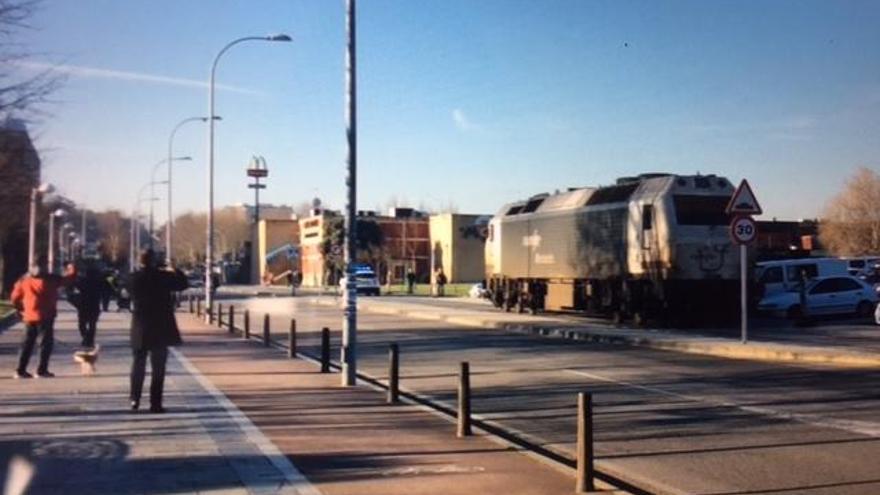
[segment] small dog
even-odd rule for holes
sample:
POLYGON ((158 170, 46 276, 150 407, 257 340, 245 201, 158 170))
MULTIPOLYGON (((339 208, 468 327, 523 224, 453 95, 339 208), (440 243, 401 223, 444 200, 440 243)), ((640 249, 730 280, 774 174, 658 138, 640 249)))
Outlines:
POLYGON ((95 365, 98 359, 100 346, 96 344, 94 348, 88 349, 84 349, 76 351, 73 356, 75 361, 81 364, 81 371, 82 375, 89 375, 94 374, 96 367, 95 365))

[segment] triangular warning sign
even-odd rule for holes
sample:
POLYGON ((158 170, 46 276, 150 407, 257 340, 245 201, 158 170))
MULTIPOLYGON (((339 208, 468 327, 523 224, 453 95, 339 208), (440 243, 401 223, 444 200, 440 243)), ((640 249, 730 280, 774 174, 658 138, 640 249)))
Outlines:
POLYGON ((754 215, 760 215, 762 210, 747 180, 743 179, 728 204, 726 210, 727 214, 754 215))

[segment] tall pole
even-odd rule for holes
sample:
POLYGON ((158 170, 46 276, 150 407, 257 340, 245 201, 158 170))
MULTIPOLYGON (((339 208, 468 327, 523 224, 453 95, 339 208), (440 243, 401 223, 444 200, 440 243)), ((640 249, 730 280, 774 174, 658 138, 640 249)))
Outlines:
POLYGON ((171 261, 172 245, 173 223, 172 194, 172 175, 173 153, 173 144, 176 133, 184 124, 195 121, 200 121, 204 122, 208 120, 206 117, 192 117, 180 121, 173 129, 170 135, 168 144, 167 169, 167 216, 165 241, 166 247, 166 260, 171 261))
POLYGON ((211 68, 209 81, 208 102, 209 110, 208 121, 207 158, 208 162, 206 178, 208 194, 207 205, 205 279, 205 289, 206 321, 212 309, 213 299, 212 269, 214 257, 214 140, 215 102, 214 91, 217 65, 222 55, 233 46, 239 43, 252 40, 273 41, 292 41, 288 35, 272 35, 270 36, 252 36, 240 38, 230 42, 221 49, 214 58, 211 68))
POLYGON ((357 364, 356 354, 357 332, 357 300, 355 275, 353 264, 356 258, 356 180, 357 158, 356 69, 356 0, 346 0, 346 23, 347 39, 346 62, 346 119, 348 148, 347 153, 347 175, 346 179, 347 197, 345 224, 344 260, 346 273, 345 284, 346 305, 344 314, 341 356, 343 386, 352 386, 356 384, 357 364))
POLYGON ((748 332, 747 328, 748 324, 747 291, 747 248, 745 244, 740 244, 740 277, 741 281, 740 285, 741 307, 741 340, 742 344, 746 344, 748 341, 748 332))
POLYGON ((54 222, 55 218, 54 211, 49 217, 48 240, 48 269, 50 273, 54 271, 55 267, 54 231, 55 229, 54 222))
POLYGON ((31 192, 30 203, 29 233, 28 256, 28 269, 35 263, 35 247, 37 205, 37 201, 39 192, 37 188, 32 188, 31 192))
POLYGON ((135 271, 135 219, 135 210, 132 210, 132 214, 130 218, 130 238, 129 269, 130 273, 135 271))
POLYGON ((87 223, 87 211, 85 207, 83 207, 81 215, 81 246, 80 257, 84 257, 87 243, 86 225, 87 223))

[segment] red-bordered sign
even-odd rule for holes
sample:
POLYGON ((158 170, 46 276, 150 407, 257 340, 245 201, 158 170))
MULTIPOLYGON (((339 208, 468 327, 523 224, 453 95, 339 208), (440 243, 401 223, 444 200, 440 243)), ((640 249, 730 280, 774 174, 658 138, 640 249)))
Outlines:
POLYGON ((726 211, 728 215, 760 215, 762 210, 747 180, 743 179, 739 185, 727 206, 726 211))
POLYGON ((738 244, 744 245, 752 243, 755 239, 757 235, 757 224, 750 216, 737 216, 732 220, 730 227, 731 238, 738 244))

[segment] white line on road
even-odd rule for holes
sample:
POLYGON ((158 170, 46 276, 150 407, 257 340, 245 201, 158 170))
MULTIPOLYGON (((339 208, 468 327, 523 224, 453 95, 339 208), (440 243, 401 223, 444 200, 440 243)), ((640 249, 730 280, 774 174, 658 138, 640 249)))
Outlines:
POLYGON ((303 495, 322 495, 277 447, 255 426, 251 420, 208 379, 177 349, 171 348, 171 353, 181 364, 217 402, 231 417, 247 437, 271 463, 279 470, 296 494, 303 495))
POLYGON ((669 391, 658 387, 643 385, 616 379, 584 371, 572 369, 563 369, 566 373, 574 374, 601 381, 629 387, 653 393, 693 402, 701 403, 719 407, 734 408, 745 412, 778 419, 784 419, 814 426, 831 428, 876 438, 880 438, 880 423, 854 420, 845 420, 826 417, 820 415, 789 412, 765 407, 752 406, 726 401, 721 401, 669 391))

